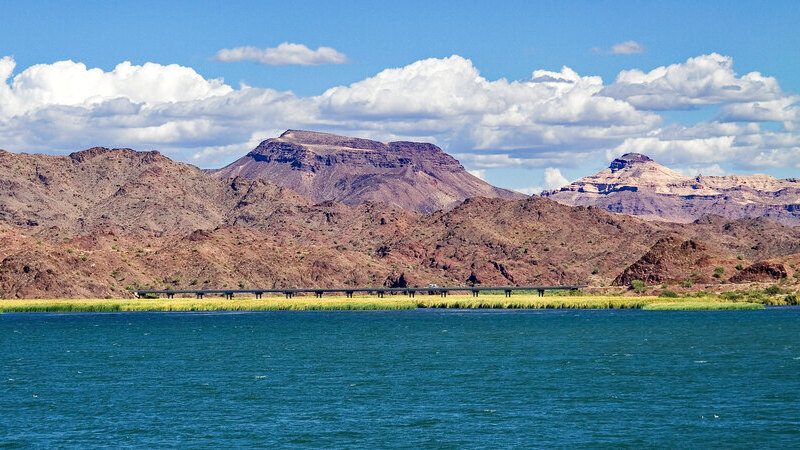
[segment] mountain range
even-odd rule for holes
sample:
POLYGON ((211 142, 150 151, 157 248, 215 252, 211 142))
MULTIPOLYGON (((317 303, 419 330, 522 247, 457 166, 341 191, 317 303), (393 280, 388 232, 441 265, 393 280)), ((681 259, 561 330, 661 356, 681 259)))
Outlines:
POLYGON ((644 155, 636 153, 630 153, 613 160, 608 168, 596 174, 582 178, 557 190, 544 191, 541 195, 564 204, 572 205, 597 206, 612 212, 634 215, 645 219, 687 223, 708 215, 718 215, 734 219, 742 218, 765 217, 793 226, 800 225, 800 178, 777 179, 767 175, 685 176, 661 165, 644 155))
POLYGON ((767 280, 794 275, 794 265, 800 261, 800 230, 764 217, 732 219, 709 215, 689 223, 651 221, 610 212, 605 207, 564 205, 544 197, 527 197, 496 189, 468 175, 458 163, 433 145, 405 143, 384 144, 316 133, 288 131, 279 139, 265 141, 245 158, 219 171, 207 171, 172 160, 157 152, 140 152, 129 149, 94 148, 62 156, 0 152, 0 297, 94 297, 129 295, 127 288, 140 287, 187 289, 250 287, 277 288, 283 287, 475 285, 589 283, 594 286, 628 284, 633 278, 655 283, 716 283, 767 280), (321 198, 315 199, 263 178, 285 172, 290 179, 320 178, 305 184, 321 198), (377 202, 370 183, 380 192, 410 192, 414 202, 377 202), (347 175, 351 161, 366 182, 354 190, 330 188, 352 182, 347 175), (284 161, 273 164, 256 156, 265 154, 284 161), (438 203, 424 202, 427 191, 438 203), (354 200, 363 194, 368 201, 354 200))

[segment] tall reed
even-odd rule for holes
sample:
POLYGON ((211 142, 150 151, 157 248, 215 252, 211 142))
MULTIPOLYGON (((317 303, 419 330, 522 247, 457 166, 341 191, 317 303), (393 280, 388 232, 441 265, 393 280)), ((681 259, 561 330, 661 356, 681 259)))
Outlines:
POLYGON ((102 312, 125 311, 252 311, 275 310, 391 310, 425 308, 506 309, 643 309, 660 310, 683 309, 758 309, 764 306, 759 304, 715 297, 688 297, 678 298, 599 296, 582 295, 573 297, 561 296, 515 295, 509 298, 502 295, 486 295, 479 297, 462 295, 445 297, 429 296, 418 296, 414 298, 395 296, 384 298, 357 296, 353 298, 335 297, 318 298, 310 297, 297 297, 289 299, 278 297, 224 299, 220 297, 194 298, 112 299, 0 299, 0 312, 102 312))

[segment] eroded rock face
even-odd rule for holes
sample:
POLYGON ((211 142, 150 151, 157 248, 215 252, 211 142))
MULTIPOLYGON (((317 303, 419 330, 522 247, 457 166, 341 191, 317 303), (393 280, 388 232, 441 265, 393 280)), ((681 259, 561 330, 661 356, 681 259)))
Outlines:
POLYGON ((613 285, 628 285, 634 280, 639 280, 649 284, 656 284, 666 282, 675 282, 683 280, 695 273, 699 275, 701 270, 705 269, 711 265, 715 258, 705 245, 691 239, 686 240, 675 236, 671 236, 658 240, 649 251, 615 278, 613 285))
POLYGON ((665 167, 642 154, 630 153, 614 160, 607 169, 556 190, 546 191, 541 195, 568 205, 591 205, 600 207, 612 212, 634 215, 645 219, 687 223, 704 216, 714 214, 733 219, 756 217, 766 217, 790 225, 800 225, 800 179, 778 179, 765 175, 741 175, 687 177, 665 167))
POLYGON ((212 173, 219 177, 227 178, 239 176, 251 179, 263 179, 288 188, 316 202, 335 201, 356 206, 369 200, 408 210, 425 213, 452 208, 465 199, 478 196, 523 199, 523 194, 494 187, 468 173, 459 162, 434 145, 426 143, 402 142, 387 143, 309 131, 289 130, 277 138, 266 140, 245 156, 226 167, 212 173))
POLYGON ((729 280, 734 283, 745 282, 770 282, 779 280, 787 277, 787 272, 783 264, 760 261, 762 262, 757 262, 745 268, 729 280))

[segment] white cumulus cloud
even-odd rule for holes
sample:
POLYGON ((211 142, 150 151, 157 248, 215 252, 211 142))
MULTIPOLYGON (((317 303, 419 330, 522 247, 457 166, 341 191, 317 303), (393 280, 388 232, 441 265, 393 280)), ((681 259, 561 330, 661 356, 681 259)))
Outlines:
POLYGON ((415 140, 435 143, 476 171, 493 168, 520 167, 549 171, 543 183, 547 188, 567 183, 559 169, 632 151, 640 152, 677 167, 707 168, 720 163, 743 166, 788 167, 800 160, 798 97, 783 92, 775 79, 755 73, 737 76, 728 57, 712 54, 648 71, 624 70, 610 86, 597 76, 583 75, 565 66, 558 70, 532 70, 530 77, 522 80, 486 79, 470 60, 457 55, 417 61, 402 67, 386 69, 346 86, 334 86, 320 95, 304 97, 272 89, 244 86, 233 88, 220 79, 207 79, 188 66, 121 63, 109 72, 72 61, 38 64, 17 72, 13 57, 0 58, 0 149, 62 153, 99 145, 161 150, 175 158, 207 167, 218 167, 242 155, 261 141, 289 128, 317 130, 381 140, 415 140), (665 123, 656 109, 698 107, 720 104, 716 118, 686 126, 665 123))
POLYGON ((733 62, 732 58, 713 53, 688 59, 687 62, 658 67, 646 73, 638 69, 634 69, 620 72, 614 83, 604 89, 604 94, 614 98, 625 100, 640 109, 660 110, 693 108, 700 105, 723 104, 733 102, 764 101, 780 98, 783 94, 775 78, 764 76, 757 72, 752 72, 740 77, 732 69, 733 62))
POLYGON ((687 162, 696 163, 701 163, 709 161, 727 161, 737 158, 740 154, 740 149, 734 146, 734 136, 720 136, 716 137, 687 139, 661 139, 657 137, 647 137, 627 138, 618 146, 608 151, 608 160, 629 153, 641 153, 659 161, 667 163, 687 162))
POLYGON ((738 121, 750 121, 755 122, 770 121, 783 122, 787 128, 794 128, 794 124, 800 122, 800 96, 791 96, 772 100, 738 103, 733 103, 725 105, 721 108, 718 116, 718 120, 731 122, 738 121))
POLYGON ((558 168, 549 167, 544 170, 544 179, 546 187, 550 189, 554 189, 559 188, 570 183, 567 178, 563 176, 558 168))
MULTIPOLYGON (((0 110, 4 116, 13 116, 40 110, 50 105, 71 106, 91 106, 117 99, 125 99, 131 103, 140 103, 149 105, 196 100, 229 94, 234 90, 220 79, 205 79, 191 68, 175 65, 163 65, 152 63, 134 65, 129 62, 119 63, 110 73, 98 68, 89 69, 83 64, 68 60, 49 64, 37 64, 26 69, 21 73, 11 78, 16 63, 9 57, 4 57, 0 62, 0 110)), ((116 102, 118 107, 123 103, 116 102)))
POLYGON ((220 62, 252 61, 263 64, 276 66, 287 65, 304 65, 343 64, 348 61, 347 56, 333 48, 322 46, 313 50, 302 44, 284 42, 273 48, 260 48, 249 46, 238 47, 227 49, 222 49, 217 52, 214 59, 220 62))

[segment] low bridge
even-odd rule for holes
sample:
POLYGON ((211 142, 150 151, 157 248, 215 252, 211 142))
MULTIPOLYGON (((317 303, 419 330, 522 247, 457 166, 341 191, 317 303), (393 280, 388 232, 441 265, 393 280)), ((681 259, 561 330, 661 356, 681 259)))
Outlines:
POLYGON ((175 294, 188 295, 194 295, 198 298, 202 298, 206 295, 223 295, 228 299, 233 299, 235 295, 252 294, 258 299, 265 294, 283 294, 287 298, 291 298, 298 294, 313 294, 319 299, 325 294, 343 293, 349 298, 358 293, 370 295, 374 294, 382 298, 388 293, 408 295, 413 298, 418 293, 426 293, 430 295, 438 295, 445 297, 452 292, 469 292, 476 298, 480 292, 491 291, 503 291, 506 297, 510 297, 513 291, 535 291, 540 296, 544 296, 545 291, 552 290, 576 290, 587 287, 587 285, 563 285, 561 286, 513 286, 477 287, 473 286, 463 287, 425 287, 403 288, 313 288, 267 289, 177 290, 137 290, 131 291, 139 298, 149 295, 165 295, 169 298, 173 298, 175 294))

